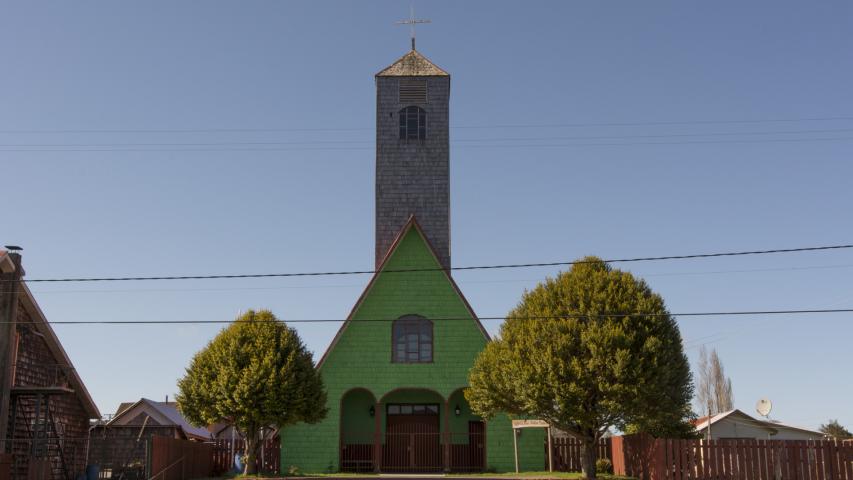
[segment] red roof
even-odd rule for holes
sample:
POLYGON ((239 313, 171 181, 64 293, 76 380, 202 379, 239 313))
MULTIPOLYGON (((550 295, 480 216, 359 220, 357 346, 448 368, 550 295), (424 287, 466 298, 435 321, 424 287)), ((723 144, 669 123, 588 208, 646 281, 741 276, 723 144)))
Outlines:
POLYGON ((696 419, 690 421, 694 427, 699 425, 707 421, 710 417, 708 416, 703 416, 696 419))

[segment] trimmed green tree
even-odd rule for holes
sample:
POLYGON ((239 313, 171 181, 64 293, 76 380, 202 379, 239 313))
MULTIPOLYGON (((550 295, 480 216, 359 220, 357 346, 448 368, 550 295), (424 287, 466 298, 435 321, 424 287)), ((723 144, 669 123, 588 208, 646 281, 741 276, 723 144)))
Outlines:
POLYGON ((465 395, 474 411, 487 419, 503 411, 512 415, 544 420, 579 440, 582 445, 582 470, 585 478, 595 478, 596 444, 609 427, 654 432, 685 432, 690 428, 687 422, 692 416, 690 405, 693 389, 689 364, 684 353, 680 333, 674 318, 670 316, 661 297, 650 289, 644 281, 611 267, 597 257, 587 257, 570 269, 524 293, 520 303, 509 313, 498 338, 488 344, 473 365, 465 395))
POLYGON ((236 427, 246 438, 246 457, 244 474, 256 473, 256 457, 262 440, 275 435, 280 428, 299 422, 316 423, 326 416, 326 394, 320 374, 315 368, 312 357, 295 331, 280 321, 269 311, 249 311, 223 330, 202 350, 195 355, 183 378, 179 380, 177 400, 180 411, 193 425, 204 426, 225 420, 236 427))

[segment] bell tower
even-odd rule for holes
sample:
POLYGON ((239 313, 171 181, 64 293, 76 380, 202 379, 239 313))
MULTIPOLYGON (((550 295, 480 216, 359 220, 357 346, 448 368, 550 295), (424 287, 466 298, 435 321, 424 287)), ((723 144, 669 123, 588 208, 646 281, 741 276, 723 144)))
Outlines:
POLYGON ((376 267, 382 261, 397 235, 413 214, 437 254, 442 267, 450 269, 449 133, 449 108, 450 76, 414 49, 414 40, 412 50, 375 76, 377 93, 376 146, 376 267))

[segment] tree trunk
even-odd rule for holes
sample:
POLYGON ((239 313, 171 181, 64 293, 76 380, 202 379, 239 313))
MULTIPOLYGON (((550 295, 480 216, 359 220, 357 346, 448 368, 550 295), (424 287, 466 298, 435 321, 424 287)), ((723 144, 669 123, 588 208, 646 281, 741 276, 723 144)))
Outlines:
POLYGON ((581 447, 580 456, 582 472, 584 478, 592 480, 596 478, 596 463, 597 457, 596 440, 594 436, 592 437, 585 437, 581 439, 581 447))
POLYGON ((257 473, 257 467, 256 463, 258 444, 259 446, 258 437, 258 431, 247 431, 245 440, 246 450, 246 456, 244 470, 244 475, 253 475, 257 473))

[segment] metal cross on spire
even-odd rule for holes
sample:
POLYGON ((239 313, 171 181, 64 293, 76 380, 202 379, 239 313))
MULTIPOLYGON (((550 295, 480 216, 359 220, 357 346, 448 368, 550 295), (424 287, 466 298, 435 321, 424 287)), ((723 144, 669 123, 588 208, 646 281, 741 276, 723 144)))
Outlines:
POLYGON ((406 20, 402 20, 395 23, 398 25, 409 25, 411 34, 411 46, 412 50, 415 50, 415 24, 422 24, 431 23, 431 20, 427 19, 415 19, 414 7, 412 4, 410 7, 410 18, 406 20))

